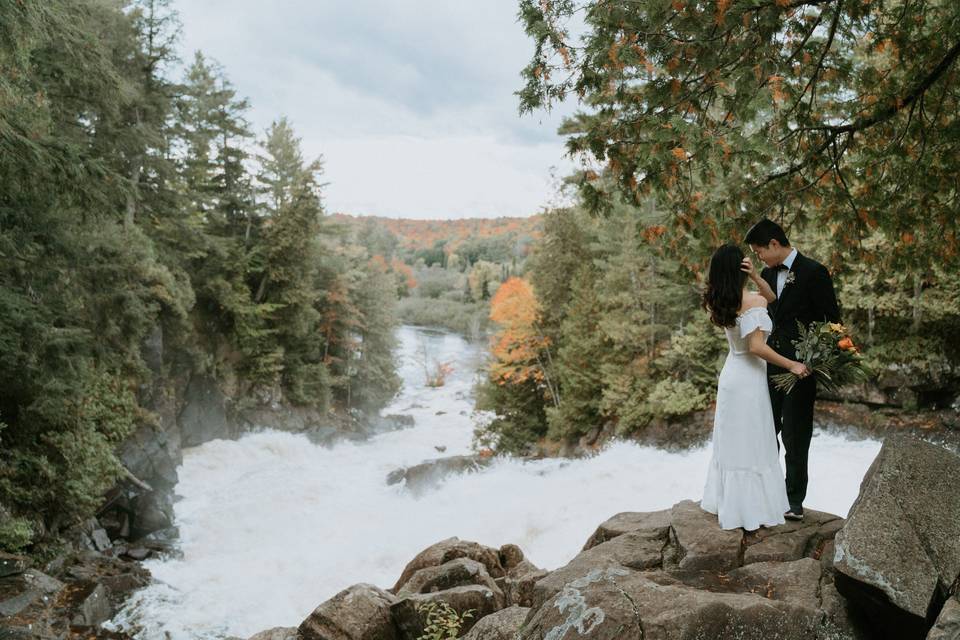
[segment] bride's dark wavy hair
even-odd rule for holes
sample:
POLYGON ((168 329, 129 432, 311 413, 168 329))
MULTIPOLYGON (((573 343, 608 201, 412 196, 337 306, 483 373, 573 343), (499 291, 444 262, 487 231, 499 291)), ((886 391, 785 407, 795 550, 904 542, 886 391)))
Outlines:
POLYGON ((727 244, 718 248, 711 258, 707 285, 702 297, 702 305, 710 314, 711 322, 720 327, 730 327, 735 325, 737 314, 742 303, 742 294, 747 275, 740 267, 745 255, 737 245, 727 244))

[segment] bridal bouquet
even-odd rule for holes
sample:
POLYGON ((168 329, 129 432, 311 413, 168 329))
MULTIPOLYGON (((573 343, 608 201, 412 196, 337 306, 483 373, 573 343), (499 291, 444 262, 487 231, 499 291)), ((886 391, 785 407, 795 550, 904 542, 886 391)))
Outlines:
MULTIPOLYGON (((797 360, 804 363, 812 371, 822 388, 833 392, 845 384, 865 380, 868 374, 862 363, 858 347, 854 343, 848 331, 842 324, 826 322, 816 322, 807 327, 798 322, 799 338, 793 342, 796 349, 797 360)), ((770 376, 778 389, 790 393, 799 379, 798 375, 789 372, 770 376)))

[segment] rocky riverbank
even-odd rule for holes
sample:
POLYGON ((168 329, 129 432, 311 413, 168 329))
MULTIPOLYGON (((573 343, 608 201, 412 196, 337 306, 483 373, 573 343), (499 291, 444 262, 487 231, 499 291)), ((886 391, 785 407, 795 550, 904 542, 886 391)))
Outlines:
POLYGON ((720 530, 715 517, 702 511, 695 502, 683 501, 666 510, 648 513, 621 513, 600 524, 574 559, 554 571, 544 571, 526 560, 521 549, 509 542, 497 549, 454 538, 434 543, 411 560, 393 586, 352 585, 317 607, 298 627, 272 629, 253 636, 257 640, 415 640, 425 632, 425 603, 445 603, 459 614, 470 611, 458 634, 470 640, 559 639, 584 635, 597 639, 831 639, 955 639, 960 637, 960 496, 954 481, 960 474, 960 457, 947 449, 909 437, 889 437, 864 480, 859 497, 846 521, 835 515, 808 510, 804 520, 754 532, 720 530))

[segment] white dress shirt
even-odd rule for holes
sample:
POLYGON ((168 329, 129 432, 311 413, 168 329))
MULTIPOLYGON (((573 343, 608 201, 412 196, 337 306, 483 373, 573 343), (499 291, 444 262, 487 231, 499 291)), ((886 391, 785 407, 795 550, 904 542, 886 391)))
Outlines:
POLYGON ((797 249, 793 248, 789 254, 784 260, 782 264, 788 268, 788 270, 778 270, 777 275, 777 298, 780 298, 785 285, 788 274, 798 253, 797 249))

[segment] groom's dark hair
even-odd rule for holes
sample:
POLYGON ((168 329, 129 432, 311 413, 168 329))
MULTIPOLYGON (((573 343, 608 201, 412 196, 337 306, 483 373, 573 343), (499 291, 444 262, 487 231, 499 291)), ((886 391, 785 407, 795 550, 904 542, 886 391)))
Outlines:
POLYGON ((791 246, 782 227, 778 224, 767 218, 763 218, 749 229, 744 238, 746 243, 750 245, 765 246, 769 245, 771 240, 777 240, 781 246, 791 246))

